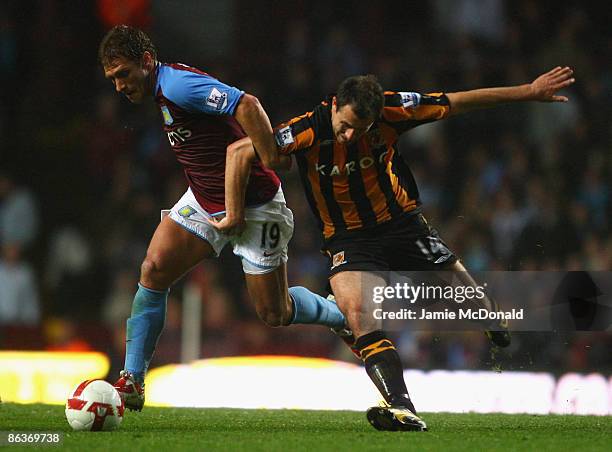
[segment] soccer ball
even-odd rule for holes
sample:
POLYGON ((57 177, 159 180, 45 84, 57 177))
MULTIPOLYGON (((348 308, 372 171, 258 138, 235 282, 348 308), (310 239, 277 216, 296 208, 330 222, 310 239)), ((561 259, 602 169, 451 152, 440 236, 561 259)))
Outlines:
POLYGON ((117 390, 110 384, 103 380, 86 380, 79 384, 70 395, 66 404, 65 414, 69 424, 74 430, 81 431, 89 431, 112 430, 118 428, 122 421, 124 412, 124 404, 117 390))

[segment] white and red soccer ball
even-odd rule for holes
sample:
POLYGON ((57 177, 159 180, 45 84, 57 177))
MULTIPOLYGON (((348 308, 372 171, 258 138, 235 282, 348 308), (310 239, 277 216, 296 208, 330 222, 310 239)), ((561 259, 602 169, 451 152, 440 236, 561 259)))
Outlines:
POLYGON ((118 428, 122 421, 124 412, 124 404, 117 390, 109 383, 103 380, 86 380, 79 384, 71 394, 67 400, 65 412, 68 423, 74 430, 81 431, 91 431, 112 430, 118 428))

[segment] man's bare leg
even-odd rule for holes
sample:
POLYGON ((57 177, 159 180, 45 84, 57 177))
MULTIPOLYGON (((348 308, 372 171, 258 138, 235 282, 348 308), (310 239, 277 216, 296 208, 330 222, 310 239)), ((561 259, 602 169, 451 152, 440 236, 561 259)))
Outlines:
MULTIPOLYGON (((450 284, 466 287, 477 287, 477 283, 459 260, 447 266, 445 270, 441 272, 437 272, 440 278, 450 284)), ((489 321, 484 324, 485 334, 492 343, 499 347, 505 348, 509 346, 511 342, 511 336, 508 330, 508 323, 506 319, 489 321)), ((481 300, 475 299, 472 301, 477 304, 478 308, 484 308, 491 312, 496 312, 500 309, 495 301, 485 294, 481 300)))
POLYGON ((264 322, 272 327, 285 326, 291 324, 317 324, 334 328, 342 328, 346 325, 344 317, 334 302, 320 296, 303 287, 294 287, 288 288, 286 264, 284 263, 272 271, 262 274, 245 274, 246 282, 250 297, 254 301, 257 313, 264 322))
POLYGON ((209 243, 186 230, 166 216, 156 229, 141 267, 141 272, 139 286, 134 298, 131 315, 127 322, 125 368, 115 386, 124 400, 126 407, 135 410, 141 410, 144 404, 144 378, 165 323, 167 296, 171 285, 200 261, 215 254, 209 243))
POLYGON ((367 413, 368 420, 378 430, 411 430, 422 431, 427 429, 425 422, 417 416, 414 406, 409 396, 403 376, 403 366, 393 343, 382 329, 382 322, 373 316, 374 305, 369 296, 372 287, 385 285, 384 279, 371 273, 355 271, 348 271, 335 274, 330 281, 339 308, 345 315, 349 325, 356 337, 356 346, 359 350, 368 375, 378 389, 389 407, 371 407, 367 413))

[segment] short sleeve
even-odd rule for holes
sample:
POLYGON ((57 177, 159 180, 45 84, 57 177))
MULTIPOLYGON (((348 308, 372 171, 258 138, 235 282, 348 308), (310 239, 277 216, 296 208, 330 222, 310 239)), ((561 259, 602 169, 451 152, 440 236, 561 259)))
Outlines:
POLYGON ((414 92, 385 92, 385 105, 383 111, 383 121, 395 129, 399 135, 405 131, 420 125, 446 118, 450 112, 450 104, 447 96, 443 93, 436 93, 422 94, 414 92))
POLYGON ((287 155, 312 146, 315 141, 315 128, 312 119, 313 113, 311 112, 292 119, 290 121, 281 124, 274 129, 275 140, 281 154, 287 155))
POLYGON ((240 100, 244 92, 234 87, 225 84, 210 76, 188 71, 184 71, 180 77, 174 77, 171 82, 164 87, 164 96, 180 107, 188 111, 202 113, 212 115, 233 115, 240 100))

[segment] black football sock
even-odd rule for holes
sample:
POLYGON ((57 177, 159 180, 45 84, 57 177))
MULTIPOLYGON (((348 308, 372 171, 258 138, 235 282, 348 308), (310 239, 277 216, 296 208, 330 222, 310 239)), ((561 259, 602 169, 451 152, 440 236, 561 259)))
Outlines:
POLYGON ((406 385, 403 376, 403 369, 400 358, 392 342, 382 330, 376 330, 358 338, 355 345, 361 351, 361 357, 364 362, 367 374, 376 386, 381 394, 389 405, 406 407, 416 414, 414 406, 410 399, 406 385))

